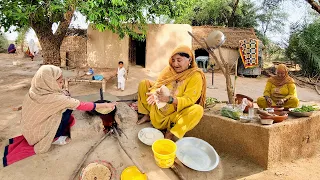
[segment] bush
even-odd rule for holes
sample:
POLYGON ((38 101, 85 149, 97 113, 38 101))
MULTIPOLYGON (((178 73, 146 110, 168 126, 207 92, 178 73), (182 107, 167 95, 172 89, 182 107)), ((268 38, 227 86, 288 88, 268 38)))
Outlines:
POLYGON ((0 33, 0 53, 4 53, 7 52, 8 44, 8 42, 4 35, 0 33))
POLYGON ((320 44, 320 21, 317 21, 291 34, 289 41, 289 45, 287 49, 286 50, 286 56, 297 63, 301 65, 303 71, 308 75, 314 76, 320 73, 320 48, 319 50, 320 44))

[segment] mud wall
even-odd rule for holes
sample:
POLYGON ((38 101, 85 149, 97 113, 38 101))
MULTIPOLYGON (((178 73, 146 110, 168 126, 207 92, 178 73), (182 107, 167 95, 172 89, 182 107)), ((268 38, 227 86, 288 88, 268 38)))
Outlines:
MULTIPOLYGON (((221 49, 222 53, 222 57, 224 58, 227 63, 228 61, 229 66, 233 66, 238 59, 240 55, 237 49, 226 48, 222 47, 221 49)), ((221 59, 220 55, 217 49, 214 51, 217 57, 221 59)), ((215 68, 218 69, 219 69, 218 64, 217 66, 217 62, 215 68)))
POLYGON ((168 61, 173 50, 179 45, 186 45, 192 48, 192 39, 188 32, 188 31, 192 32, 192 28, 190 25, 180 24, 166 24, 158 25, 154 24, 148 26, 146 42, 146 68, 152 71, 157 72, 161 71, 164 67, 168 65, 168 61))
POLYGON ((129 38, 127 37, 120 39, 118 35, 108 30, 101 32, 97 31, 99 30, 95 30, 89 25, 87 33, 88 38, 87 45, 87 60, 88 66, 92 67, 105 68, 114 68, 118 67, 118 61, 123 61, 126 67, 128 63, 129 43, 129 38))
POLYGON ((81 67, 85 67, 86 65, 87 51, 87 41, 85 37, 77 36, 66 36, 64 39, 60 48, 61 66, 61 67, 65 67, 67 66, 70 68, 81 67))
POLYGON ((210 112, 206 112, 199 124, 191 131, 186 135, 200 138, 208 142, 219 152, 229 153, 239 157, 247 159, 267 169, 275 166, 281 162, 289 162, 296 159, 309 157, 315 155, 320 142, 320 120, 319 122, 320 115, 319 113, 309 118, 304 118, 288 119, 280 123, 278 123, 268 126, 264 126, 257 122, 253 123, 244 123, 220 116, 210 112))

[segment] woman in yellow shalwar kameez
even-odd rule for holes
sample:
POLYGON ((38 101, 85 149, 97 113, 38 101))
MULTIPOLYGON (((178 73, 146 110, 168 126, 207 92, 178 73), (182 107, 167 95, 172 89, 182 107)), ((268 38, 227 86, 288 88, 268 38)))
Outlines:
POLYGON ((136 124, 141 124, 145 122, 150 121, 155 128, 162 130, 167 130, 164 138, 172 139, 174 135, 178 138, 182 138, 186 132, 194 128, 199 122, 203 115, 203 108, 205 103, 206 87, 206 83, 205 76, 200 68, 198 68, 192 52, 190 48, 186 46, 180 46, 174 50, 169 60, 169 65, 163 70, 155 83, 148 80, 144 80, 139 84, 138 93, 138 112, 145 115, 136 124), (165 96, 163 92, 158 90, 164 84, 170 91, 170 96, 165 96), (157 98, 160 102, 164 102, 168 103, 164 107, 159 109, 155 104, 157 98))
POLYGON ((257 101, 258 106, 261 108, 265 108, 277 105, 282 106, 286 108, 293 108, 297 107, 299 103, 299 98, 298 100, 297 95, 295 83, 293 79, 288 75, 288 71, 287 67, 283 64, 279 64, 277 68, 277 75, 272 77, 268 79, 264 92, 263 97, 259 97, 257 101))

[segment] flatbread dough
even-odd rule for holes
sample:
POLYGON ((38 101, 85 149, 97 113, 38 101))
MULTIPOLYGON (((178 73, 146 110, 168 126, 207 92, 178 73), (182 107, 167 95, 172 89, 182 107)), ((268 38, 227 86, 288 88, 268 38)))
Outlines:
POLYGON ((112 174, 109 168, 101 164, 97 163, 91 163, 84 169, 83 174, 81 180, 110 180, 112 175, 112 174))
POLYGON ((95 110, 97 111, 97 112, 101 114, 107 114, 114 110, 114 108, 100 108, 95 110))
MULTIPOLYGON (((166 86, 162 85, 157 91, 162 91, 163 92, 165 96, 170 96, 170 91, 166 86)), ((161 102, 158 100, 156 100, 156 104, 158 108, 159 109, 163 108, 167 103, 168 102, 161 102)))

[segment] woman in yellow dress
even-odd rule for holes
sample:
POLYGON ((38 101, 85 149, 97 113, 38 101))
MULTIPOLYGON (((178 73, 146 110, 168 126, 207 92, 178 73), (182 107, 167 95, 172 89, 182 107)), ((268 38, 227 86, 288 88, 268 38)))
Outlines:
POLYGON ((164 138, 171 139, 174 137, 182 138, 186 132, 194 128, 199 122, 203 115, 203 108, 205 103, 206 89, 206 83, 205 76, 201 69, 198 68, 192 52, 190 48, 186 46, 180 46, 174 50, 169 60, 169 65, 160 74, 156 82, 152 82, 148 80, 144 80, 139 84, 138 93, 138 112, 145 115, 144 117, 137 121, 137 124, 141 124, 145 122, 150 121, 155 128, 162 130, 167 130, 164 138), (158 89, 164 84, 170 91, 170 96, 165 96, 165 93, 158 89), (165 106, 159 109, 156 104, 156 101, 168 103, 165 106))
POLYGON ((258 106, 261 108, 265 108, 277 105, 282 106, 286 108, 293 108, 297 107, 299 103, 299 98, 298 100, 297 95, 295 83, 293 79, 288 75, 288 71, 287 67, 283 64, 279 64, 277 68, 277 75, 272 77, 268 79, 264 92, 263 97, 259 97, 257 101, 258 106))

